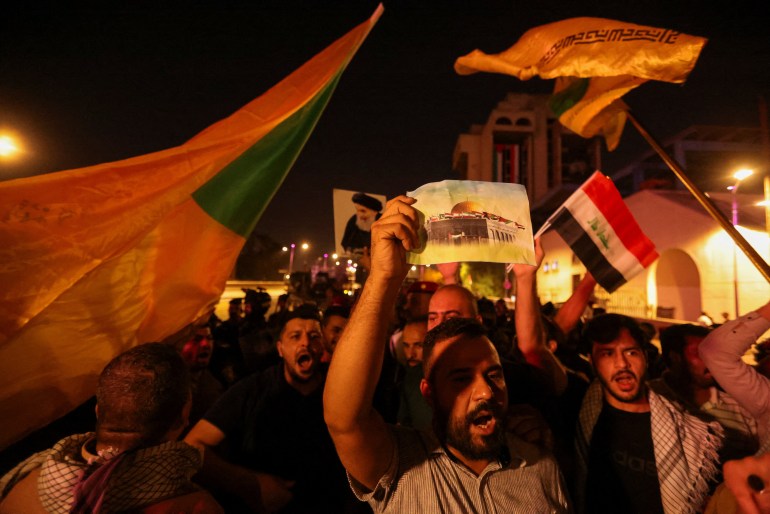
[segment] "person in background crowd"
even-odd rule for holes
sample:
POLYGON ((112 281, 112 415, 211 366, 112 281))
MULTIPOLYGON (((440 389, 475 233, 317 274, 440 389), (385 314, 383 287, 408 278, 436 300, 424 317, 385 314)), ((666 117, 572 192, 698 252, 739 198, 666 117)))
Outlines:
POLYGON ((271 296, 264 290, 243 289, 245 293, 244 304, 244 317, 239 333, 239 344, 243 356, 246 374, 264 370, 280 361, 273 336, 267 326, 265 315, 271 306, 271 296))
POLYGON ((754 453, 758 448, 758 436, 756 420, 732 397, 719 389, 717 382, 698 354, 698 348, 704 339, 710 334, 711 330, 703 326, 688 324, 672 325, 663 330, 660 336, 663 359, 667 367, 661 378, 649 382, 650 387, 657 393, 673 401, 680 403, 692 413, 710 421, 714 420, 719 422, 725 430, 725 445, 722 452, 722 460, 741 458, 754 453))
POLYGON ((213 356, 214 349, 210 330, 207 325, 202 325, 195 328, 195 332, 189 340, 182 346, 181 353, 190 373, 191 383, 192 405, 188 421, 191 425, 195 424, 225 391, 224 385, 211 373, 209 366, 213 356))
POLYGON ((330 306, 324 312, 321 322, 321 327, 323 335, 324 348, 324 352, 321 359, 325 364, 329 362, 339 339, 347 323, 350 312, 349 308, 341 306, 330 306))
POLYGON ((398 387, 400 400, 397 420, 400 425, 426 430, 431 428, 432 412, 420 390, 420 384, 423 378, 423 344, 427 330, 427 319, 424 317, 407 322, 401 334, 400 347, 403 358, 400 362, 401 377, 398 382, 398 387))
POLYGON ((239 333, 243 323, 241 298, 233 298, 228 303, 228 319, 222 322, 213 332, 215 351, 212 356, 210 368, 215 377, 228 388, 244 375, 245 371, 243 356, 239 343, 239 333))
POLYGON ((205 461, 199 477, 212 491, 229 512, 258 512, 305 513, 309 512, 334 513, 344 511, 346 503, 352 500, 341 465, 323 420, 322 392, 326 376, 325 368, 320 361, 323 339, 317 309, 302 306, 294 310, 280 332, 277 347, 281 359, 280 363, 243 379, 225 393, 184 438, 189 444, 205 449, 205 461))

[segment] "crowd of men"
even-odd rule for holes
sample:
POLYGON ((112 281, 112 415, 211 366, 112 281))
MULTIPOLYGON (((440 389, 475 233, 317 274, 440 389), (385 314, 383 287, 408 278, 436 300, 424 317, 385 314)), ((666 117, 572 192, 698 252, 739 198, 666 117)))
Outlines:
POLYGON ((402 196, 390 201, 371 227, 367 281, 353 306, 342 301, 280 308, 266 318, 271 300, 264 292, 250 290, 230 303, 229 319, 196 322, 178 344, 148 342, 120 355, 106 366, 98 382, 95 432, 71 436, 21 462, 0 480, 0 512, 276 512, 287 513, 440 512, 717 513, 770 511, 770 382, 760 368, 749 365, 741 358, 770 327, 770 304, 720 326, 675 325, 660 331, 660 351, 652 343, 650 327, 621 314, 591 314, 588 308, 595 282, 588 274, 559 310, 539 305, 535 275, 545 253, 536 239, 537 266, 515 264, 516 304, 512 313, 503 302, 491 303, 458 284, 456 264, 442 265, 443 284, 416 282, 406 285, 406 252, 418 246, 418 217, 411 198, 402 196))

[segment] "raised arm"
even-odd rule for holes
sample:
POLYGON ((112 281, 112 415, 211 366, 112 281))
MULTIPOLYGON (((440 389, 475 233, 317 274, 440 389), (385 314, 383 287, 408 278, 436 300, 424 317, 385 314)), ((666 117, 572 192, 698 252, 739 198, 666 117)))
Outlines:
POLYGON ((597 283, 591 272, 587 272, 578 285, 573 293, 559 309, 553 319, 557 326, 562 330, 564 334, 569 334, 577 325, 593 293, 597 283))
POLYGON ((409 269, 406 262, 406 252, 418 246, 418 221, 416 211, 410 206, 416 201, 403 195, 388 202, 381 218, 371 226, 371 272, 336 348, 328 373, 324 393, 324 416, 341 461, 351 477, 372 491, 387 470, 394 452, 394 442, 382 417, 373 409, 372 402, 377 380, 380 374, 387 334, 388 313, 396 301, 399 288, 409 269))
POLYGON ((561 363, 546 346, 545 335, 542 323, 540 304, 536 289, 536 272, 543 260, 544 254, 539 238, 535 239, 536 266, 525 264, 514 264, 513 269, 516 279, 516 299, 514 315, 518 347, 522 352, 527 362, 546 371, 551 379, 555 393, 560 394, 566 389, 567 383, 566 371, 561 363))
POLYGON ((770 381, 741 359, 744 354, 759 337, 770 328, 770 301, 757 310, 720 326, 708 335, 698 347, 700 356, 719 385, 745 408, 756 418, 761 419, 766 416, 770 416, 770 381))

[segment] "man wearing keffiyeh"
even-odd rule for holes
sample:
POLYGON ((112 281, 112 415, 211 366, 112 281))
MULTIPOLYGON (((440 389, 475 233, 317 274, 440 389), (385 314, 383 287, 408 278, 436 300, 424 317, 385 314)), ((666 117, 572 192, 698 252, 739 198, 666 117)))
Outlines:
POLYGON ((584 342, 590 345, 590 355, 597 379, 589 388, 580 411, 576 440, 578 467, 576 497, 579 512, 598 514, 612 512, 682 514, 700 512, 716 480, 719 469, 718 452, 723 443, 723 431, 718 422, 705 422, 687 413, 681 405, 668 400, 648 389, 645 380, 647 363, 643 345, 646 336, 633 319, 619 314, 606 314, 590 320, 583 333, 584 342))
POLYGON ((210 495, 191 482, 191 476, 201 467, 202 457, 197 449, 176 440, 186 425, 191 406, 189 374, 181 357, 172 346, 159 343, 148 343, 136 347, 116 357, 101 372, 97 390, 97 424, 95 433, 74 435, 59 441, 53 448, 33 455, 0 479, 0 513, 75 513, 144 512, 148 509, 155 513, 224 512, 210 495))

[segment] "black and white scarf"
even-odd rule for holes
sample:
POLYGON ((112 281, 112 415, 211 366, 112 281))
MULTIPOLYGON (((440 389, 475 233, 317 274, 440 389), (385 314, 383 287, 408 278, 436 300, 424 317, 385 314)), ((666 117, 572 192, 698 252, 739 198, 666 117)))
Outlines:
MULTIPOLYGON (((665 514, 693 514, 700 511, 705 504, 712 484, 716 481, 719 471, 719 460, 718 453, 723 443, 724 433, 718 422, 705 422, 685 412, 684 408, 648 390, 651 415, 651 431, 662 502, 665 514)), ((589 449, 592 433, 601 412, 603 401, 602 385, 595 380, 590 386, 584 398, 579 417, 576 438, 577 464, 577 502, 579 513, 584 510, 585 491, 589 449)))
POLYGON ((38 493, 43 506, 49 513, 66 514, 73 512, 120 512, 137 509, 171 498, 197 491, 199 487, 191 482, 191 477, 202 465, 202 457, 199 451, 186 443, 177 441, 163 443, 159 445, 115 454, 103 454, 87 460, 83 458, 85 444, 94 437, 93 432, 71 436, 61 440, 51 449, 34 455, 21 463, 0 480, 0 490, 5 496, 16 483, 37 467, 41 467, 38 483, 38 493))

